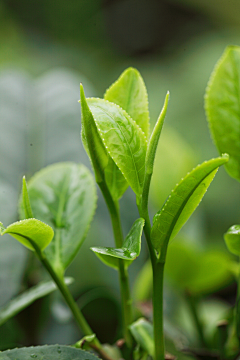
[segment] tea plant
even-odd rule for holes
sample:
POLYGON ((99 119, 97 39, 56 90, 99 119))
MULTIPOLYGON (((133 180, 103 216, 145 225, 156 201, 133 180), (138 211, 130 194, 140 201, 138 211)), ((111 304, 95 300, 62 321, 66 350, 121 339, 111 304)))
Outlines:
MULTIPOLYGON (((82 118, 82 141, 91 162, 96 181, 106 202, 111 220, 114 238, 113 247, 92 247, 91 249, 104 264, 118 271, 121 295, 123 347, 122 354, 116 353, 116 347, 108 348, 102 345, 90 327, 73 298, 67 286, 73 279, 64 277, 65 271, 77 253, 86 235, 96 207, 96 192, 92 175, 84 166, 71 163, 62 163, 50 166, 37 173, 27 184, 24 177, 19 207, 21 221, 12 224, 5 228, 1 224, 1 235, 9 234, 33 251, 50 275, 63 296, 77 323, 85 336, 72 346, 49 346, 11 350, 0 353, 0 359, 29 359, 33 358, 50 359, 94 359, 94 355, 82 351, 81 349, 92 349, 103 359, 116 359, 123 358, 146 359, 149 355, 156 360, 163 360, 165 356, 165 345, 163 325, 163 284, 165 263, 170 240, 174 238, 197 207, 214 177, 219 167, 228 163, 229 156, 225 154, 217 158, 206 161, 192 170, 176 185, 163 205, 151 221, 149 214, 149 193, 156 152, 168 105, 169 93, 167 93, 162 110, 150 135, 147 92, 142 77, 136 69, 128 68, 106 92, 103 99, 85 97, 83 86, 80 84, 80 98, 82 118), (147 242, 152 271, 153 303, 153 325, 142 317, 134 322, 132 296, 129 284, 128 268, 139 255, 141 248, 141 237, 143 230, 147 242), (119 209, 119 200, 130 185, 135 194, 139 215, 124 239, 119 209)), ((0 311, 0 325, 32 302, 56 289, 53 283, 47 282, 29 290, 13 300, 0 311)), ((208 344, 196 311, 194 302, 191 303, 203 348, 207 348, 208 344)), ((230 168, 234 157, 230 148, 220 148, 221 152, 230 154, 230 168)), ((227 357, 228 354, 218 351, 217 357, 227 357)), ((233 125, 233 136, 237 137, 239 134, 233 125)), ((212 92, 218 97, 218 85, 212 92)), ((240 57, 238 57, 238 71, 240 71, 240 57)), ((213 102, 214 109, 220 105, 213 102)), ((224 100, 229 95, 223 95, 224 100)), ((227 238, 233 236, 228 233, 227 238)))

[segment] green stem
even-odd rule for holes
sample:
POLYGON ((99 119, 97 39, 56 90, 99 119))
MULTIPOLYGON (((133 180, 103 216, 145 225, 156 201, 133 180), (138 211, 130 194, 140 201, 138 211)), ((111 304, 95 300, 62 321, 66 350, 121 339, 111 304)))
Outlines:
POLYGON ((155 355, 155 360, 164 360, 165 358, 164 332, 163 327, 163 287, 164 263, 157 263, 156 260, 153 266, 153 319, 154 333, 155 355))
MULTIPOLYGON (((124 265, 124 260, 119 259, 119 266, 118 270, 119 272, 119 278, 121 294, 121 299, 123 315, 123 332, 124 338, 128 347, 131 348, 133 342, 131 334, 129 328, 133 320, 132 313, 132 302, 130 290, 128 272, 124 265)), ((119 209, 118 202, 114 201, 105 182, 98 183, 106 202, 111 218, 112 225, 116 247, 118 248, 122 247, 123 241, 123 236, 120 219, 119 209)))
POLYGON ((186 292, 186 298, 188 302, 191 313, 195 324, 196 330, 197 330, 200 344, 202 347, 206 348, 208 347, 207 344, 204 334, 203 330, 203 326, 199 318, 196 300, 189 292, 186 292))

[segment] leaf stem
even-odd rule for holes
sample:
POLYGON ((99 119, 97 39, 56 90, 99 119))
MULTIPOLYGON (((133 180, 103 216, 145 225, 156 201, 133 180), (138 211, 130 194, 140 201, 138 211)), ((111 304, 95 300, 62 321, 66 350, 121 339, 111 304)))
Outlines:
MULTIPOLYGON (((124 338, 128 347, 131 348, 133 340, 129 328, 132 322, 132 302, 129 283, 129 279, 128 272, 124 265, 124 260, 119 259, 119 269, 118 267, 119 274, 119 278, 121 294, 121 299, 123 315, 123 332, 124 338)), ((116 247, 118 248, 122 247, 123 241, 123 235, 121 225, 119 210, 119 206, 118 201, 114 201, 106 184, 104 181, 98 183, 103 195, 107 205, 110 214, 116 247)))

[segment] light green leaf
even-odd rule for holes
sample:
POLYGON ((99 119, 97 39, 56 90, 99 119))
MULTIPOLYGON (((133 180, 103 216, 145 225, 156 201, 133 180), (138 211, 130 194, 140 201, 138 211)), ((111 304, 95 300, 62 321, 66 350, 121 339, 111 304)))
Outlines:
POLYGON ((103 174, 109 160, 109 156, 106 150, 98 132, 96 125, 94 121, 93 116, 88 106, 85 96, 82 84, 80 84, 81 111, 82 119, 81 135, 83 144, 86 151, 91 161, 95 173, 96 181, 99 182, 103 180, 103 174))
POLYGON ((228 248, 229 251, 234 254, 238 256, 240 256, 240 225, 233 225, 233 226, 228 229, 228 230, 224 235, 224 239, 228 248))
POLYGON ((125 260, 125 266, 129 266, 132 262, 134 260, 139 256, 141 248, 141 237, 143 229, 144 223, 144 219, 138 218, 134 223, 124 241, 122 248, 100 247, 92 247, 91 250, 107 265, 116 269, 118 269, 118 259, 122 259, 125 260))
POLYGON ((135 69, 130 67, 123 72, 116 82, 114 82, 106 92, 103 98, 118 105, 127 112, 130 116, 140 127, 144 133, 147 139, 149 132, 149 121, 148 100, 147 91, 143 80, 139 72, 135 69))
MULTIPOLYGON (((0 326, 4 324, 8 320, 14 316, 27 307, 35 301, 51 293, 58 289, 55 283, 51 281, 45 281, 33 287, 16 297, 5 305, 4 307, 0 308, 0 326)), ((73 278, 68 277, 64 279, 67 286, 73 282, 73 278)))
POLYGON ((37 248, 43 250, 49 245, 53 238, 54 234, 52 228, 43 222, 39 220, 35 219, 28 219, 16 222, 10 225, 3 231, 1 235, 8 234, 12 236, 29 249, 34 251, 37 248))
POLYGON ((144 318, 140 318, 129 327, 132 334, 137 343, 150 355, 154 358, 154 345, 153 332, 153 328, 152 324, 145 319, 144 318))
POLYGON ((232 281, 232 272, 230 268, 231 258, 229 255, 224 252, 217 249, 211 249, 203 252, 200 248, 188 241, 182 239, 178 239, 169 245, 167 255, 165 269, 165 274, 171 282, 174 287, 184 291, 188 290, 192 295, 202 295, 211 293, 218 290, 232 281))
POLYGON ((185 176, 175 188, 160 211, 154 216, 151 234, 151 240, 154 247, 158 253, 162 252, 161 259, 165 261, 166 252, 169 239, 174 237, 185 223, 197 207, 218 170, 218 167, 224 164, 228 161, 228 155, 224 155, 218 158, 207 161, 198 166, 185 176))
POLYGON ((22 180, 22 202, 24 210, 25 215, 25 219, 34 218, 32 211, 30 202, 28 192, 25 176, 24 176, 22 180))
MULTIPOLYGON (((28 191, 34 215, 39 219, 50 225, 54 230, 54 237, 52 242, 45 251, 47 257, 56 271, 63 273, 66 268, 71 262, 79 249, 86 235, 95 210, 96 202, 96 191, 92 176, 87 168, 82 165, 71 163, 59 163, 47 167, 35 174, 28 184, 28 191)), ((25 214, 20 206, 20 214, 22 218, 25 214)))
POLYGON ((88 350, 90 347, 90 345, 96 337, 96 334, 90 334, 92 335, 87 335, 85 336, 81 339, 75 344, 74 345, 75 348, 86 349, 88 350))
POLYGON ((206 113, 208 118, 210 130, 214 141, 220 153, 229 153, 229 161, 226 165, 226 169, 231 176, 240 181, 240 103, 239 98, 240 88, 240 84, 239 80, 240 76, 240 47, 236 46, 228 46, 223 55, 217 64, 212 74, 207 87, 205 101, 206 113))
POLYGON ((82 122, 82 128, 81 132, 83 144, 92 164, 95 174, 97 184, 105 180, 112 196, 116 200, 120 199, 126 190, 128 186, 128 184, 123 175, 106 150, 104 145, 99 134, 92 114, 87 104, 84 92, 82 85, 80 85, 81 106, 82 122))
POLYGON ((48 345, 50 346, 44 345, 46 346, 41 346, 24 348, 9 350, 0 353, 0 360, 34 360, 32 359, 41 360, 74 360, 98 360, 98 358, 91 353, 83 350, 74 348, 69 346, 57 345, 48 345))
POLYGON ((145 172, 145 162, 147 143, 145 135, 140 128, 123 109, 116 105, 105 100, 92 98, 87 100, 90 109, 92 113, 98 129, 99 133, 108 152, 125 177, 129 184, 137 195, 141 195, 145 172))

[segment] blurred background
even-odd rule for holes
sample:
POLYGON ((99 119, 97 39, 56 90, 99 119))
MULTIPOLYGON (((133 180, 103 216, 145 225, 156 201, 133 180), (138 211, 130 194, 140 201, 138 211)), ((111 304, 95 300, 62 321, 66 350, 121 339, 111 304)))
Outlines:
MULTIPOLYGON (((79 82, 83 83, 87 95, 102 97, 106 88, 110 86, 128 66, 136 67, 140 72, 148 89, 151 124, 153 126, 161 109, 166 92, 170 90, 170 102, 156 162, 151 192, 151 215, 159 210, 174 185, 189 171, 199 163, 218 155, 217 151, 212 142, 204 110, 204 92, 215 63, 229 44, 240 45, 240 4, 238 0, 90 0, 55 1, 51 0, 0 0, 0 212, 0 218, 5 226, 18 219, 17 206, 21 185, 21 179, 24 174, 29 178, 37 171, 46 165, 61 161, 81 162, 90 167, 89 162, 80 141, 80 127, 79 82)), ((120 336, 118 324, 121 318, 119 310, 119 290, 115 271, 104 267, 88 248, 94 245, 112 246, 112 235, 109 217, 103 200, 99 192, 98 207, 91 229, 83 246, 67 273, 75 278, 75 282, 70 288, 101 340, 112 343, 120 336)), ((239 222, 239 184, 221 168, 198 209, 180 234, 186 243, 195 244, 201 251, 216 248, 224 253, 223 233, 232 225, 239 222)), ((55 294, 40 301, 0 328, 0 349, 23 345, 62 343, 73 343, 81 337, 59 295, 55 294)), ((30 257, 29 253, 13 240, 3 237, 0 241, 0 307, 24 289, 45 277, 45 273, 30 257), (27 280, 24 274, 27 268, 29 276, 27 280)), ((132 191, 128 190, 121 201, 121 209, 124 234, 128 232, 133 222, 138 216, 132 191)), ((136 282, 136 275, 149 256, 144 242, 140 258, 129 268, 132 285, 136 282)), ((224 280, 219 288, 232 296, 235 290, 232 279, 224 280)), ((173 299, 170 281, 166 280, 167 296, 173 299)), ((147 289, 140 300, 148 300, 151 290, 147 289)), ((175 305, 173 300, 168 302, 167 315, 175 305)))

